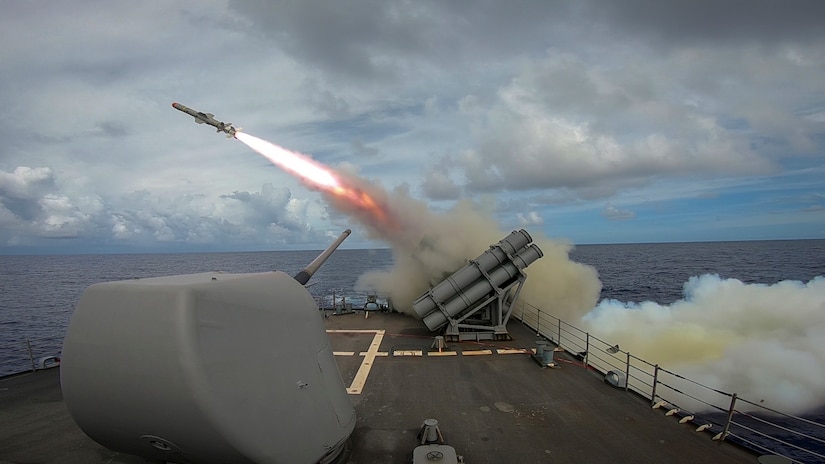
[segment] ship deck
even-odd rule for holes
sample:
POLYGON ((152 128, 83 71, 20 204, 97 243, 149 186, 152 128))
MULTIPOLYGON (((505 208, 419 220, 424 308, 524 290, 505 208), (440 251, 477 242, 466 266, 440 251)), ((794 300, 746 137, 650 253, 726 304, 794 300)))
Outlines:
MULTIPOLYGON (((600 374, 584 368, 575 358, 557 352, 558 368, 541 368, 526 352, 535 347, 536 335, 517 321, 510 321, 511 341, 449 343, 441 353, 431 351, 433 336, 420 321, 399 314, 361 313, 331 316, 325 321, 338 366, 356 410, 357 422, 352 437, 351 463, 410 463, 416 436, 425 418, 437 419, 444 438, 468 464, 516 462, 657 463, 757 463, 757 456, 733 444, 714 442, 709 435, 651 408, 648 402, 634 394, 607 385, 600 374)), ((58 368, 0 378, 0 463, 143 463, 142 458, 109 451, 90 439, 74 424, 62 399, 58 368)))

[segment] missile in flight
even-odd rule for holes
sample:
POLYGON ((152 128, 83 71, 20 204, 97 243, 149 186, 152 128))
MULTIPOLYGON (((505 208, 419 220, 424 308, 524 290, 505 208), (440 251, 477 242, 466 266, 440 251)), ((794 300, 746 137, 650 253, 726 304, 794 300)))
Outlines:
POLYGON ((179 103, 173 103, 172 107, 189 115, 192 116, 197 124, 207 124, 216 128, 218 132, 222 132, 226 133, 228 138, 232 138, 240 128, 234 128, 231 123, 225 123, 214 118, 214 114, 199 112, 179 103))

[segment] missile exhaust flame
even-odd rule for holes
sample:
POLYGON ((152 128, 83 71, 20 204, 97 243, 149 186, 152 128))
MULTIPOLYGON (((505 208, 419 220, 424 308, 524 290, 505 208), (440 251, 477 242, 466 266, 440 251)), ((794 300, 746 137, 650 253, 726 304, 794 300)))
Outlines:
POLYGON ((291 174, 300 178, 312 186, 325 191, 335 191, 343 189, 340 182, 329 170, 305 155, 287 150, 274 144, 254 136, 244 133, 238 133, 234 136, 242 142, 277 166, 291 174))
POLYGON ((398 221, 390 215, 387 207, 378 201, 370 194, 339 175, 329 167, 322 164, 303 154, 291 151, 267 141, 243 132, 235 132, 235 138, 242 142, 271 162, 285 171, 297 177, 310 187, 319 190, 343 201, 357 210, 369 215, 369 221, 379 226, 394 229, 398 228, 398 221))

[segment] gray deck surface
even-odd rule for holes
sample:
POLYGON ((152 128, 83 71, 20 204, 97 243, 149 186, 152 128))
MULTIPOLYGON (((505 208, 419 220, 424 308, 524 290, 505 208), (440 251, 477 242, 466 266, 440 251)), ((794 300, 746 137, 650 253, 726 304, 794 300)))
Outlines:
MULTIPOLYGON (((458 352, 456 356, 395 356, 391 354, 429 349, 433 335, 418 320, 395 314, 358 313, 327 318, 328 330, 385 330, 379 351, 388 355, 375 357, 361 393, 351 395, 359 419, 352 437, 352 463, 409 463, 420 426, 426 418, 437 418, 447 444, 453 446, 468 464, 553 462, 558 463, 756 463, 756 456, 732 444, 713 442, 710 434, 694 432, 695 426, 679 423, 637 396, 608 386, 597 373, 586 370, 572 358, 562 357, 559 369, 542 369, 527 354, 497 354, 495 349, 534 348, 535 335, 516 321, 509 324, 514 340, 506 342, 467 342, 448 344, 449 350, 458 352), (470 356, 463 353, 491 348, 493 354, 470 356)), ((141 463, 145 460, 107 450, 84 435, 71 419, 61 397, 58 368, 0 379, 0 463, 141 463)), ((334 332, 329 334, 334 350, 340 353, 336 358, 346 386, 353 382, 375 333, 334 332)))

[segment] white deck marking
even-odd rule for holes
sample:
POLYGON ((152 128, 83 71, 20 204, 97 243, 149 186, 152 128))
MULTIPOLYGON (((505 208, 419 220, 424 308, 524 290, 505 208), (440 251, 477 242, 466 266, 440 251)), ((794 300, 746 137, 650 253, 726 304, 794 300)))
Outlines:
POLYGON ((369 333, 371 332, 375 334, 368 350, 365 355, 352 383, 347 390, 347 394, 360 394, 368 377, 369 373, 371 369, 384 335, 385 331, 383 330, 376 330, 372 331, 353 331, 357 333, 369 333))
POLYGON ((527 349, 498 349, 496 350, 497 354, 528 354, 533 353, 533 352, 527 349))
POLYGON ((369 333, 373 333, 384 332, 383 330, 365 329, 353 329, 349 330, 345 329, 329 329, 325 331, 328 333, 362 333, 360 334, 369 333))
POLYGON ((462 355, 465 356, 486 355, 490 355, 492 354, 492 350, 471 350, 467 351, 462 351, 462 355))
POLYGON ((442 356, 456 356, 458 352, 454 351, 446 351, 438 352, 432 351, 434 352, 428 352, 427 356, 430 357, 437 356, 435 357, 442 356))
MULTIPOLYGON (((351 330, 335 329, 325 330, 330 333, 375 334, 368 350, 358 354, 364 358, 351 384, 347 389, 347 393, 354 395, 361 394, 376 357, 385 357, 390 356, 388 352, 378 351, 385 334, 385 330, 355 329, 351 330)), ((393 356, 409 356, 424 357, 423 350, 397 350, 393 352, 393 356)), ((484 350, 469 350, 460 352, 464 356, 490 355, 494 352, 489 349, 484 350)), ((458 356, 458 352, 454 351, 444 351, 440 352, 435 351, 427 353, 426 357, 458 356)), ((510 354, 534 352, 534 350, 502 349, 496 349, 497 354, 510 354)), ((333 356, 354 356, 356 352, 344 351, 334 351, 333 356)))
POLYGON ((393 356, 423 356, 423 351, 421 350, 396 350, 393 352, 393 356))
MULTIPOLYGON (((390 354, 387 352, 383 352, 379 351, 379 352, 374 353, 376 357, 386 357, 390 354)), ((365 356, 369 353, 367 352, 361 352, 360 351, 359 356, 365 356)))

